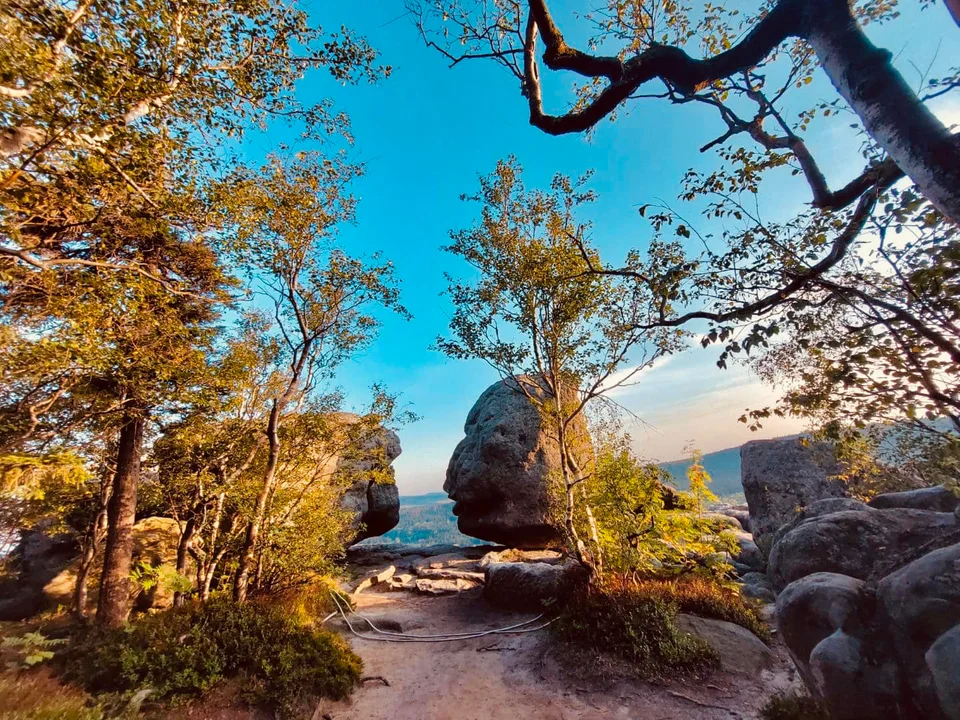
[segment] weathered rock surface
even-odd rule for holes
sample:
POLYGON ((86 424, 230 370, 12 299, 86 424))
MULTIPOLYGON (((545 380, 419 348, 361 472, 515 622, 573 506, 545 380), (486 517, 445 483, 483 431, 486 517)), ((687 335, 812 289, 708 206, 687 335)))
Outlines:
POLYGON ((772 542, 772 537, 778 528, 792 520, 802 509, 814 501, 829 497, 841 497, 847 495, 844 482, 836 477, 843 469, 831 444, 822 442, 804 442, 797 438, 751 441, 741 447, 741 479, 750 514, 750 526, 754 539, 761 548, 768 551, 772 542))
MULTIPOLYGON (((341 499, 341 507, 354 513, 357 532, 354 542, 385 534, 399 523, 399 492, 393 480, 394 474, 392 463, 402 452, 399 438, 394 431, 379 427, 365 432, 358 440, 359 447, 346 454, 335 454, 324 460, 331 472, 345 473, 354 480, 341 499)), ((343 427, 349 429, 361 422, 360 416, 350 413, 337 413, 336 418, 343 427)))
MULTIPOLYGON (((21 573, 17 588, 6 600, 0 601, 0 619, 24 619, 59 605, 68 606, 72 603, 79 564, 76 546, 62 535, 51 539, 41 533, 28 533, 24 540, 21 556, 21 573)), ((161 517, 148 517, 137 522, 133 528, 134 542, 133 563, 144 561, 154 566, 166 565, 175 566, 180 527, 174 519, 161 517)), ((139 610, 162 609, 172 606, 173 593, 161 583, 137 596, 135 607, 139 610)), ((95 604, 99 579, 99 567, 95 567, 89 578, 89 601, 95 604)), ((192 579, 194 575, 194 568, 191 563, 185 576, 192 579)))
POLYGON ((20 542, 13 552, 18 574, 16 578, 8 578, 0 588, 0 620, 19 620, 24 619, 55 605, 53 600, 45 595, 44 588, 57 577, 77 558, 77 547, 75 542, 69 535, 56 535, 52 537, 41 531, 27 531, 22 536, 20 542))
POLYGON ((743 596, 766 603, 773 603, 776 599, 776 593, 771 582, 765 573, 759 572, 749 572, 742 575, 739 579, 741 584, 740 591, 743 596))
POLYGON ((774 659, 774 654, 768 646, 750 631, 738 625, 720 620, 681 613, 677 617, 677 624, 680 629, 703 638, 717 651, 723 669, 733 673, 756 676, 770 667, 774 659))
POLYGON ((914 549, 927 547, 960 527, 954 514, 908 509, 879 510, 868 508, 863 510, 843 510, 802 520, 782 535, 770 553, 769 572, 776 588, 782 588, 791 582, 816 572, 834 572, 861 579, 874 577, 914 549))
POLYGON ((748 532, 752 532, 750 522, 750 514, 748 505, 731 505, 718 503, 709 507, 714 512, 728 516, 736 520, 744 531, 748 532))
MULTIPOLYGON (((956 710, 944 705, 935 678, 927 661, 927 654, 943 637, 960 629, 960 543, 929 553, 884 578, 878 585, 877 596, 882 609, 880 613, 889 632, 896 657, 913 692, 915 701, 927 717, 936 718, 938 711, 956 710)), ((945 689, 947 697, 954 695, 960 680, 960 665, 954 667, 954 682, 952 687, 939 683, 942 693, 945 689)), ((956 644, 948 637, 934 654, 942 660, 948 648, 956 644)))
POLYGON ((777 599, 776 616, 779 630, 809 688, 827 705, 832 717, 847 720, 870 718, 954 720, 960 691, 960 528, 955 514, 908 508, 877 508, 833 502, 836 512, 828 512, 829 502, 816 504, 781 532, 770 556, 770 571, 776 583, 787 584, 777 599))
MULTIPOLYGON (((543 427, 538 410, 521 390, 520 382, 532 394, 543 397, 544 392, 534 380, 526 376, 496 382, 482 394, 469 413, 464 426, 465 438, 456 446, 447 470, 444 489, 455 503, 453 509, 460 531, 471 536, 520 548, 543 548, 558 541, 559 535, 551 519, 548 485, 551 477, 559 476, 560 462, 558 444, 543 427)), ((589 462, 592 452, 585 420, 581 417, 571 427, 572 449, 582 466, 589 462)))
POLYGON ((484 597, 495 606, 512 610, 543 610, 546 603, 565 597, 575 590, 578 584, 586 582, 588 578, 586 570, 576 561, 569 560, 562 564, 507 562, 488 565, 485 569, 485 580, 484 597))
POLYGON ((960 504, 960 496, 949 488, 942 486, 933 487, 879 495, 870 500, 867 504, 876 509, 904 508, 953 513, 960 504))
POLYGON ((756 572, 762 572, 766 570, 767 565, 767 561, 762 552, 754 541, 750 533, 740 531, 735 533, 739 549, 733 556, 734 560, 756 572))

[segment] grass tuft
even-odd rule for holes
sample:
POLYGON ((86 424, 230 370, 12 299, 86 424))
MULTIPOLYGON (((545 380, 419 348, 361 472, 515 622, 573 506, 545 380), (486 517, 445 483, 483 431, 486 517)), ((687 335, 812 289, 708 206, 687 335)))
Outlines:
POLYGON ((657 599, 675 606, 677 611, 704 617, 727 621, 741 626, 751 631, 767 644, 772 639, 768 625, 758 614, 754 605, 743 598, 737 590, 723 585, 709 578, 697 576, 690 576, 684 578, 665 580, 652 579, 636 581, 633 586, 638 595, 657 599))
POLYGON ((814 699, 808 696, 792 694, 790 695, 777 695, 770 698, 761 711, 761 717, 765 720, 829 720, 829 716, 822 706, 814 699))
POLYGON ((560 636, 584 648, 615 655, 632 663, 643 677, 655 679, 679 673, 698 674, 719 666, 719 657, 706 641, 679 629, 676 624, 677 608, 675 604, 641 591, 632 583, 620 580, 609 580, 601 587, 589 587, 579 592, 567 602, 565 614, 553 625, 560 636))

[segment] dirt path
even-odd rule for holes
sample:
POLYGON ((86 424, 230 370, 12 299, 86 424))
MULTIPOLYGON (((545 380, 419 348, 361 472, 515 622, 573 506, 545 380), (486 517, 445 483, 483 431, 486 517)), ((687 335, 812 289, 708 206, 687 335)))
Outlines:
MULTIPOLYGON (((697 683, 659 685, 618 681, 571 666, 570 659, 555 657, 559 651, 548 630, 520 635, 497 635, 463 641, 439 643, 386 643, 351 637, 351 642, 365 664, 363 686, 348 701, 321 703, 313 720, 523 720, 530 718, 549 720, 596 720, 618 718, 645 720, 756 718, 767 697, 794 684, 793 669, 781 648, 764 661, 766 668, 752 667, 745 671, 731 666, 697 683)), ((477 590, 452 596, 428 597, 405 592, 359 594, 357 611, 372 618, 398 622, 404 633, 439 634, 502 627, 528 619, 530 615, 499 612, 484 604, 477 590)))

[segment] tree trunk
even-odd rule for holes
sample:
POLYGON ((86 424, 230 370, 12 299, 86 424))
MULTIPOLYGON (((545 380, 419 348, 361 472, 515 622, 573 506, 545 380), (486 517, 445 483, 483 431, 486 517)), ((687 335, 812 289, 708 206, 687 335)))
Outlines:
POLYGON ((813 48, 824 70, 837 90, 863 122, 865 130, 890 156, 932 204, 954 222, 960 222, 960 142, 920 100, 891 62, 891 52, 878 48, 868 39, 851 13, 848 0, 821 0, 806 4, 804 22, 806 27, 805 38, 813 48))
POLYGON ((574 547, 577 559, 593 574, 594 566, 591 557, 576 528, 575 517, 575 500, 576 478, 570 478, 570 465, 568 461, 568 449, 566 443, 566 434, 560 410, 560 403, 558 399, 557 403, 558 411, 558 437, 561 465, 561 474, 565 492, 565 512, 564 523, 569 542, 574 547))
MULTIPOLYGON (((178 544, 176 563, 176 572, 180 575, 184 575, 190 550, 196 529, 196 522, 195 517, 191 517, 186 523, 178 544)), ((181 607, 184 603, 186 593, 178 591, 174 593, 173 603, 175 607, 181 607)))
POLYGON ((91 526, 84 544, 83 553, 81 557, 74 591, 73 612, 80 619, 85 619, 88 599, 88 581, 99 547, 107 528, 107 505, 110 494, 110 485, 106 483, 101 496, 101 506, 91 526))
POLYGON ((145 414, 140 408, 130 407, 126 412, 119 436, 117 461, 107 513, 108 527, 96 622, 105 627, 120 627, 126 622, 132 603, 130 584, 130 577, 133 549, 133 535, 145 420, 145 414))
POLYGON ((581 485, 585 512, 588 522, 591 543, 593 544, 593 551, 594 564, 597 575, 602 578, 603 572, 603 553, 600 543, 598 526, 593 513, 592 508, 587 499, 585 486, 581 485))
POLYGON ((275 480, 280 448, 278 429, 280 418, 280 401, 274 401, 267 425, 268 457, 262 485, 253 514, 249 523, 241 554, 234 586, 234 599, 238 602, 244 602, 247 596, 250 574, 254 568, 257 543, 264 519, 269 498, 272 493, 275 480))
POLYGON ((203 559, 200 585, 201 601, 205 602, 208 600, 215 569, 219 560, 217 553, 217 546, 225 496, 225 491, 218 494, 212 523, 209 546, 203 559))

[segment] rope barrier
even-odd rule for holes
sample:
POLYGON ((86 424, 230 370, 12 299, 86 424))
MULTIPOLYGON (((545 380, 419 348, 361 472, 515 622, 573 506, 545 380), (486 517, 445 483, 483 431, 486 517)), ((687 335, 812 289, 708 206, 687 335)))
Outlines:
MULTIPOLYGON (((499 634, 519 634, 538 631, 549 626, 556 618, 551 619, 541 625, 531 628, 526 626, 536 622, 544 617, 543 613, 529 620, 502 628, 464 633, 454 633, 430 635, 413 635, 389 632, 377 628, 371 620, 355 612, 348 604, 347 608, 351 614, 366 622, 374 632, 385 637, 379 637, 361 634, 352 624, 345 613, 340 599, 336 594, 331 592, 331 596, 341 616, 352 634, 361 639, 370 641, 403 643, 404 642, 449 642, 472 639, 499 634)), ((337 613, 332 613, 324 622, 331 617, 337 613)))

